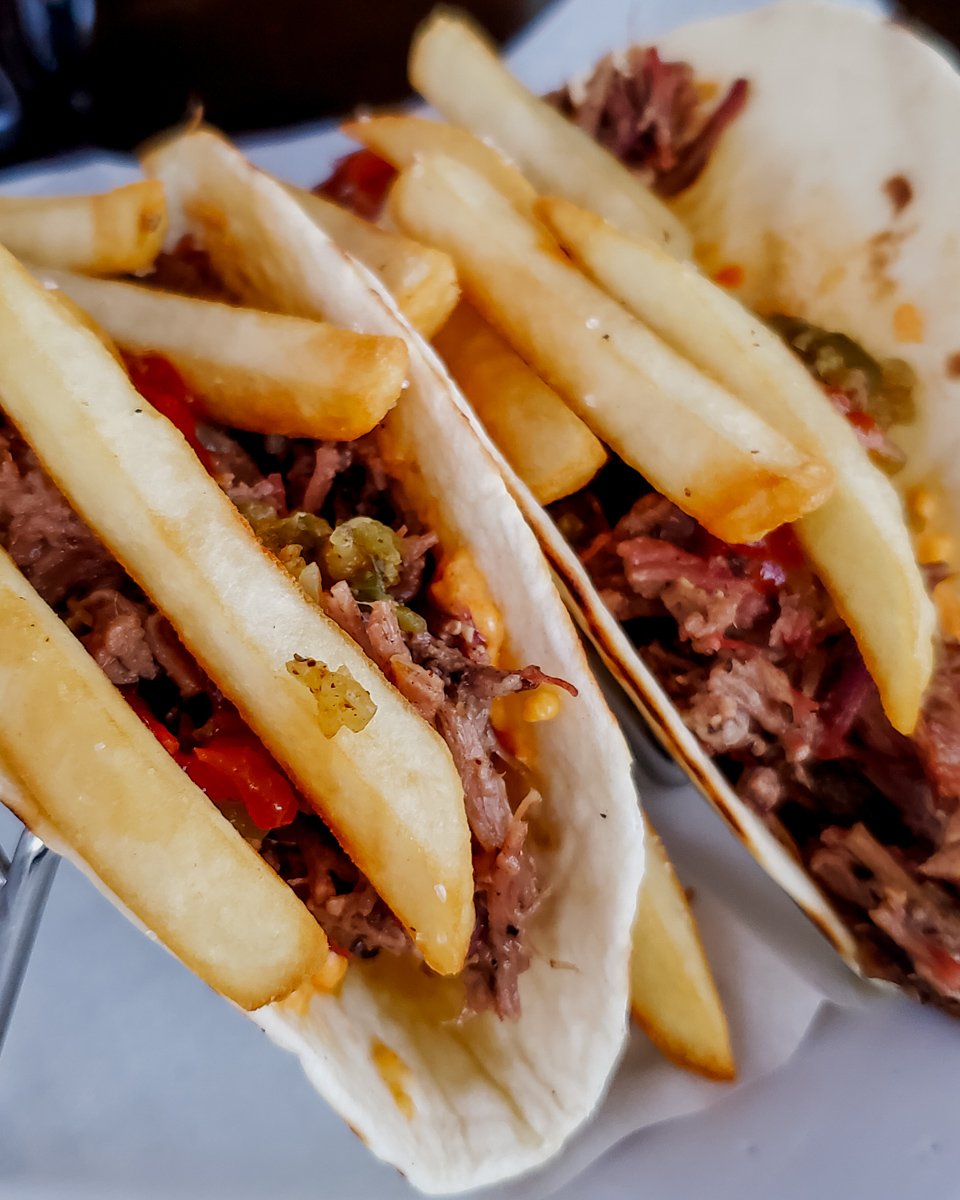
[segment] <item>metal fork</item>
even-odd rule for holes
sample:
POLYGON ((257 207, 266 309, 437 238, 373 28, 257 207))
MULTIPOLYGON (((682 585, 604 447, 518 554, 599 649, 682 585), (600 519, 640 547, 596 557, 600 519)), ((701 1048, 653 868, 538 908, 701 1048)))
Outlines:
POLYGON ((0 1050, 2 1048, 47 897, 59 859, 38 837, 24 827, 19 837, 12 859, 8 859, 0 847, 0 1050))

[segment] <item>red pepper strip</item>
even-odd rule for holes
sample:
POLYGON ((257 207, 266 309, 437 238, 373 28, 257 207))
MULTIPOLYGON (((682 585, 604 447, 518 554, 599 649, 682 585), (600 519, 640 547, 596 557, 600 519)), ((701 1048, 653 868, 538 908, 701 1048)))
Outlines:
POLYGON ((237 713, 224 711, 212 718, 232 732, 215 732, 210 740, 188 752, 182 752, 178 738, 160 722, 137 692, 126 692, 126 697, 135 713, 177 763, 219 808, 242 803, 256 827, 267 830, 291 823, 299 813, 299 803, 295 792, 263 746, 245 726, 237 713))
POLYGON ((300 811, 297 797, 286 777, 280 772, 267 752, 252 736, 219 735, 194 749, 185 766, 187 773, 218 807, 234 803, 242 803, 257 828, 267 830, 290 824, 300 811))
POLYGON ((332 174, 314 188, 315 193, 332 200, 368 220, 376 219, 380 215, 388 188, 398 173, 393 167, 370 150, 362 149, 337 160, 332 174))
POLYGON ((855 407, 849 396, 838 389, 826 386, 824 390, 836 410, 844 417, 854 430, 861 445, 868 453, 875 453, 889 456, 890 446, 882 428, 871 414, 855 407))
POLYGON ((852 410, 845 414, 848 422, 853 428, 862 447, 868 452, 881 454, 888 453, 890 448, 884 432, 876 420, 868 413, 857 410, 852 410))
POLYGON ((156 718, 143 699, 135 692, 125 693, 130 706, 146 727, 156 738, 170 755, 176 757, 180 751, 179 739, 156 718))
POLYGON ((166 359, 156 354, 124 355, 124 360, 132 382, 137 390, 151 406, 174 424, 197 455, 206 470, 212 472, 212 461, 209 453, 199 440, 197 433, 197 422, 203 415, 176 368, 166 359))

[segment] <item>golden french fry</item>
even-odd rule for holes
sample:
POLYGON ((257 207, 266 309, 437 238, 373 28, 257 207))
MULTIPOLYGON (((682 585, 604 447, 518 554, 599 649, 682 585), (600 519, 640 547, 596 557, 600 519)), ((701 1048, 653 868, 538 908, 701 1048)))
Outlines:
POLYGON ((912 732, 932 669, 935 610, 927 594, 897 494, 885 475, 870 461, 851 428, 781 339, 755 315, 688 264, 677 263, 651 242, 628 238, 595 215, 563 200, 543 200, 541 213, 565 248, 601 286, 704 372, 732 391, 754 411, 808 453, 833 468, 837 485, 824 506, 797 523, 796 531, 810 559, 856 639, 893 725, 903 733, 912 732))
POLYGON ((51 826, 159 940, 210 985, 246 1009, 255 1009, 293 991, 324 961, 327 939, 303 905, 220 814, 153 737, 74 636, 28 584, 5 553, 0 550, 0 700, 5 715, 0 725, 0 760, 21 788, 4 788, 4 801, 41 834, 51 826))
POLYGON ((136 272, 150 267, 162 247, 167 225, 166 206, 162 186, 155 181, 142 180, 103 194, 50 197, 20 197, 0 196, 0 241, 17 255, 44 266, 52 266, 92 274, 119 274, 136 272))
POLYGON ((427 156, 441 156, 461 162, 481 175, 511 200, 520 211, 530 213, 537 196, 536 191, 517 167, 513 165, 493 146, 468 131, 449 124, 415 116, 389 114, 362 118, 344 123, 341 130, 400 170, 427 156))
POLYGON ((126 350, 160 353, 175 365, 211 417, 227 425, 259 432, 349 441, 372 430, 400 396, 409 360, 402 340, 363 334, 310 320, 248 309, 156 290, 137 284, 86 277, 48 269, 37 271, 43 281, 53 283, 126 350))
POLYGON ((427 18, 415 36, 407 66, 411 83, 443 116, 496 146, 514 163, 539 192, 564 196, 593 209, 628 232, 654 238, 679 257, 689 257, 693 249, 690 236, 676 216, 616 158, 548 104, 531 93, 505 69, 489 41, 464 18, 441 10, 427 18))
POLYGON ((186 646, 234 704, 414 938, 426 961, 441 973, 456 973, 462 966, 474 924, 472 860, 461 782, 446 744, 385 679, 348 636, 301 592, 277 561, 262 549, 250 528, 205 470, 176 427, 149 407, 93 334, 79 325, 6 251, 0 251, 0 390, 5 411, 37 453, 58 487, 176 628, 186 646), (285 669, 296 654, 316 659, 334 671, 344 666, 374 702, 376 714, 361 732, 342 729, 329 739, 321 732, 314 695, 285 669))
POLYGON ((443 324, 456 305, 459 293, 454 266, 448 255, 399 235, 382 229, 329 200, 305 190, 284 185, 306 214, 340 246, 376 275, 392 295, 398 307, 414 328, 429 340, 443 324))
POLYGON ((681 1066, 716 1080, 732 1080, 737 1075, 726 1018, 684 889, 677 878, 664 847, 652 825, 647 820, 645 869, 633 929, 633 949, 631 957, 631 1009, 634 1017, 661 1052, 681 1066))
MULTIPOLYGON (((72 316, 76 320, 94 333, 105 347, 118 362, 123 362, 121 352, 111 337, 93 318, 90 313, 82 308, 64 291, 59 288, 52 288, 51 293, 55 298, 72 316)), ((36 268, 35 273, 52 271, 52 268, 36 268)))
POLYGON ((528 221, 484 179, 453 160, 427 159, 402 173, 392 191, 391 210, 403 228, 452 254, 466 296, 513 347, 601 438, 663 493, 725 541, 750 542, 822 503, 833 483, 830 470, 807 456, 723 388, 693 367, 572 266, 543 228, 528 221))
POLYGON ((461 303, 433 342, 491 437, 540 503, 548 504, 585 487, 608 458, 601 442, 561 399, 465 301, 461 303))

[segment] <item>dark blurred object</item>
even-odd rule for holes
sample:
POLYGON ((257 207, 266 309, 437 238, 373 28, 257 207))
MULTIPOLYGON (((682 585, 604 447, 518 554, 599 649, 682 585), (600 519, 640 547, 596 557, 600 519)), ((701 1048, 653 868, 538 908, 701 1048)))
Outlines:
MULTIPOLYGON (((434 0, 0 0, 0 163, 33 157, 87 142, 127 150, 148 135, 183 118, 193 105, 202 104, 209 121, 231 131, 264 129, 351 110, 358 103, 382 104, 406 97, 406 52, 414 26, 434 7, 434 0)), ((500 42, 507 39, 546 4, 546 0, 463 0, 457 6, 473 13, 500 42)))
POLYGON ((956 0, 898 0, 894 5, 895 10, 899 16, 913 22, 919 22, 960 51, 960 3, 956 0))

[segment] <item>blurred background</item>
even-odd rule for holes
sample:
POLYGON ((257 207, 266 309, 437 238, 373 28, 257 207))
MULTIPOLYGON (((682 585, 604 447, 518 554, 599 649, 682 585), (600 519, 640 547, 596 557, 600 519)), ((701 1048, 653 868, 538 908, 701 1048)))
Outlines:
MULTIPOLYGON (((128 150, 149 134, 178 121, 200 104, 211 122, 231 132, 267 129, 351 111, 359 103, 379 105, 406 97, 405 60, 411 33, 436 0, 0 0, 0 166, 89 144, 128 150)), ((502 43, 516 33, 552 0, 458 0, 502 43)), ((900 13, 917 18, 956 44, 960 43, 960 0, 900 0, 900 13)))

